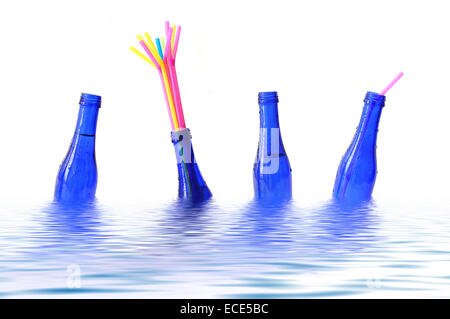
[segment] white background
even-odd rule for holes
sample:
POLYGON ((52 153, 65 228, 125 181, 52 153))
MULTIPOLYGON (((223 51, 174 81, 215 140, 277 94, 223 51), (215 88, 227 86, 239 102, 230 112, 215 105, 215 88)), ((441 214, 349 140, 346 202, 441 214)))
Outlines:
POLYGON ((169 134, 170 126, 160 83, 156 71, 128 50, 130 45, 138 46, 135 34, 147 31, 154 37, 162 35, 166 19, 183 26, 177 59, 177 67, 186 121, 193 134, 193 144, 201 170, 216 198, 225 200, 252 197, 252 165, 256 152, 259 129, 257 95, 259 91, 275 90, 279 91, 281 131, 293 171, 294 196, 300 203, 326 199, 330 197, 338 164, 351 140, 359 120, 366 90, 379 91, 401 70, 406 74, 388 94, 381 120, 378 144, 378 175, 374 198, 399 201, 445 202, 449 191, 448 181, 450 177, 449 126, 450 22, 448 1, 223 1, 3 1, 0 5, 0 151, 0 200, 12 202, 52 198, 56 173, 71 140, 77 116, 79 95, 82 91, 103 96, 97 131, 97 161, 99 168, 98 199, 112 199, 127 202, 167 200, 175 197, 177 184, 175 159, 169 134))

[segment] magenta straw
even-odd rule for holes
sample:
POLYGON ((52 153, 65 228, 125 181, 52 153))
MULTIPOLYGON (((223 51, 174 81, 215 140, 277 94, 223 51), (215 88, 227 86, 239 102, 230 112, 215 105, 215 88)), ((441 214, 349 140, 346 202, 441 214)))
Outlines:
POLYGON ((170 53, 168 60, 168 65, 170 72, 171 83, 173 88, 174 95, 174 99, 177 116, 179 123, 180 128, 186 128, 181 99, 178 83, 176 70, 175 65, 175 61, 171 55, 170 53))
POLYGON ((174 60, 176 58, 178 45, 180 36, 181 29, 181 25, 178 25, 176 29, 176 33, 174 41, 173 56, 174 60))
POLYGON ((395 84, 404 74, 403 72, 400 72, 389 84, 380 94, 381 95, 385 95, 395 84))

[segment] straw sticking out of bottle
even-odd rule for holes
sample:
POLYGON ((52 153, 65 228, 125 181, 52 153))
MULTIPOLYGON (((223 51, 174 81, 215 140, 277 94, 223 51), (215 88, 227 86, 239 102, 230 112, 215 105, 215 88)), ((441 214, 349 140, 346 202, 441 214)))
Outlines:
POLYGON ((182 107, 176 71, 175 64, 175 60, 180 36, 181 26, 171 26, 167 20, 165 23, 165 37, 156 38, 156 47, 148 33, 144 33, 147 42, 139 35, 137 37, 147 56, 142 53, 133 47, 129 49, 145 61, 156 68, 160 76, 162 86, 172 128, 173 132, 186 128, 182 107))
POLYGON ((403 72, 400 72, 389 84, 380 94, 381 95, 385 95, 396 83, 404 74, 403 72))

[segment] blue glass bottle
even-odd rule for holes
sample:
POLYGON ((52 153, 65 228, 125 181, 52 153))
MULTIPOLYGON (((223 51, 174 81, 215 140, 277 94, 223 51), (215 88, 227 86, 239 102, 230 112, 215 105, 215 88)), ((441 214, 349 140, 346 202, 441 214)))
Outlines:
POLYGON ((57 176, 54 195, 55 201, 66 202, 88 202, 94 200, 97 186, 97 169, 95 155, 95 139, 98 113, 101 103, 101 97, 96 95, 82 93, 80 101, 80 105, 77 122, 74 135, 67 154, 59 169, 57 176))
POLYGON ((277 92, 260 92, 258 98, 259 102, 260 120, 260 133, 257 154, 253 169, 254 193, 256 199, 273 200, 279 200, 290 199, 292 196, 292 180, 290 163, 285 150, 280 132, 280 128, 278 116, 278 97, 277 92))
POLYGON ((370 200, 375 183, 377 171, 376 150, 376 143, 380 116, 385 103, 385 96, 372 92, 367 92, 364 101, 364 106, 360 122, 358 126, 352 142, 342 159, 338 169, 333 192, 333 197, 337 199, 352 202, 370 200))
POLYGON ((196 162, 192 146, 192 139, 190 131, 187 127, 178 131, 171 131, 171 138, 175 149, 175 153, 177 161, 178 177, 179 182, 178 195, 180 199, 187 199, 193 202, 200 202, 209 199, 212 195, 212 194, 203 178, 196 162))

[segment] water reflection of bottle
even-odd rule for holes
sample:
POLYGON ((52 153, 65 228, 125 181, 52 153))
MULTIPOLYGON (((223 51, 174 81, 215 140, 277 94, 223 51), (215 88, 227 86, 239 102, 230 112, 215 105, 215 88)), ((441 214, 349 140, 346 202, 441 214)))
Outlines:
POLYGON ((376 151, 376 142, 380 117, 385 101, 385 96, 371 92, 367 92, 364 102, 364 106, 360 122, 351 144, 342 159, 338 169, 333 192, 333 197, 339 200, 357 201, 370 200, 374 186, 377 172, 376 151))
POLYGON ((292 180, 290 163, 284 148, 280 132, 280 128, 278 116, 278 97, 277 92, 259 92, 259 98, 260 120, 260 134, 257 154, 253 170, 253 177, 255 198, 260 199, 278 200, 291 198, 292 194, 292 180))
POLYGON ((95 155, 95 139, 98 113, 101 103, 101 96, 82 93, 81 97, 77 123, 75 131, 70 147, 66 156, 60 167, 56 181, 54 197, 56 201, 75 202, 84 202, 94 200, 97 184, 97 169, 95 155))
POLYGON ((210 198, 212 194, 203 178, 195 159, 191 141, 192 137, 189 129, 184 128, 180 130, 171 132, 171 138, 174 145, 177 162, 179 186, 178 191, 179 198, 188 199, 197 203, 210 198))

